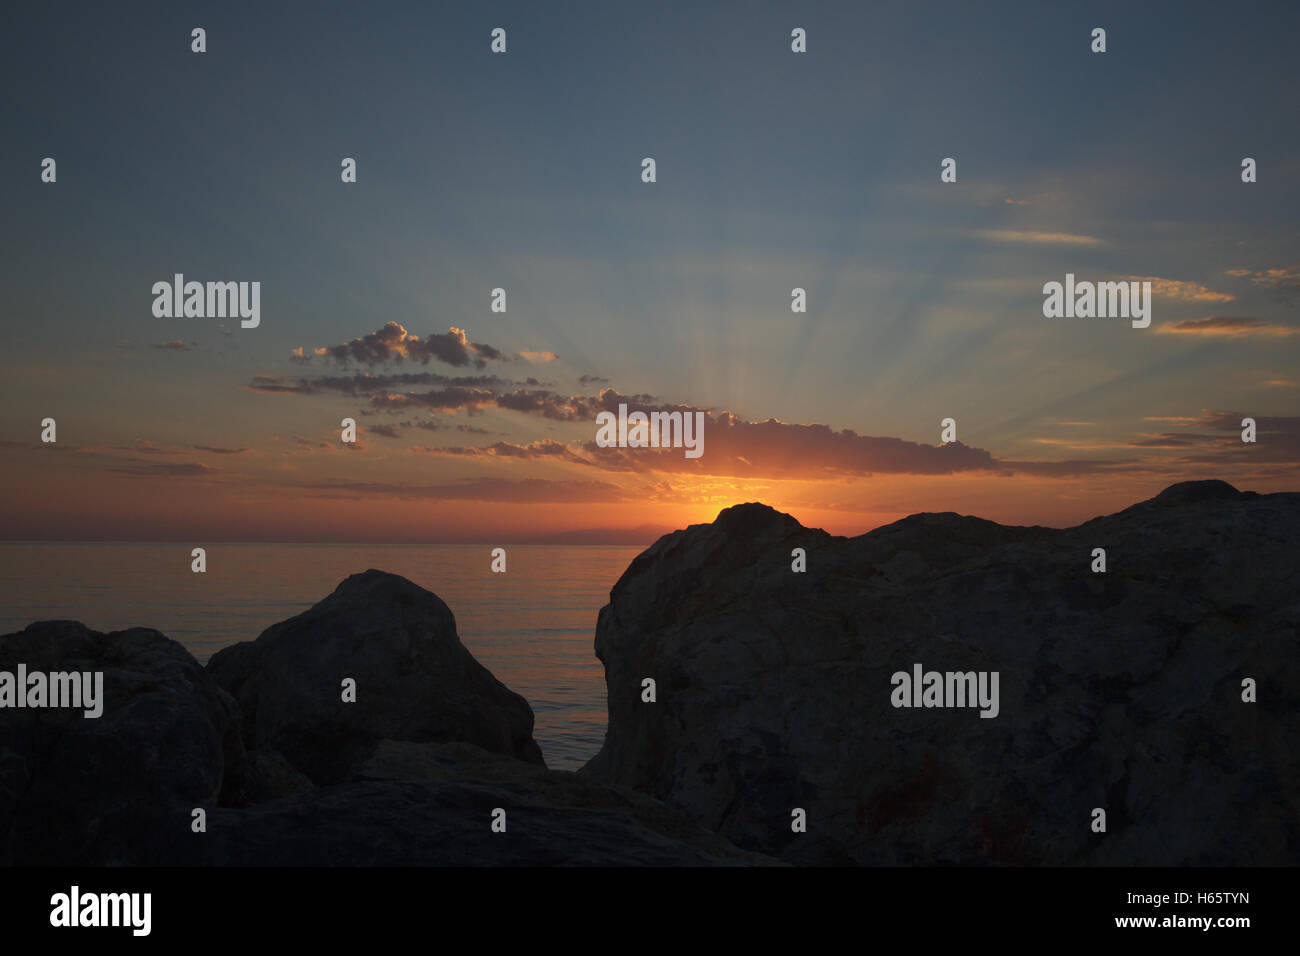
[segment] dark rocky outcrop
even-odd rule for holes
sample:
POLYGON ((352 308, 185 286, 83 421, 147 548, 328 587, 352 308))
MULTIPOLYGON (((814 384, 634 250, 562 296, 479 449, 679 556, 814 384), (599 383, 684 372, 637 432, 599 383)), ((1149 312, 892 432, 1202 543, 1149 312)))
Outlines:
POLYGON ((31 672, 103 671, 103 709, 100 717, 87 719, 82 708, 3 709, 0 713, 0 862, 13 865, 181 863, 193 849, 189 839, 191 809, 216 805, 223 791, 242 787, 243 760, 236 705, 182 646, 154 630, 135 628, 103 635, 70 620, 34 623, 23 631, 0 638, 0 669, 14 674, 21 663, 31 672))
POLYGON ((1300 494, 1245 494, 1222 482, 1189 482, 1125 510, 1067 530, 1012 527, 954 514, 917 514, 854 539, 831 537, 757 503, 728 508, 715 522, 665 536, 632 563, 599 616, 595 648, 606 669, 610 720, 605 745, 582 773, 654 795, 740 846, 813 863, 1291 864, 1300 854, 1300 636, 1300 494), (976 709, 893 707, 891 675, 917 663, 929 671, 999 671, 1000 714, 981 720, 976 709), (791 833, 791 809, 807 810, 808 833, 791 833), (807 549, 807 573, 791 573, 791 549, 807 549), (1258 681, 1259 703, 1242 703, 1242 679, 1258 681), (1092 548, 1106 548, 1107 572, 1091 572, 1092 548), (641 702, 641 681, 657 680, 657 703, 641 702), (1092 810, 1106 809, 1107 833, 1091 832, 1092 810))
POLYGON ((374 569, 346 578, 331 595, 302 614, 268 628, 257 640, 223 649, 211 658, 207 672, 239 702, 245 746, 250 750, 276 752, 317 785, 345 781, 381 739, 417 741, 462 741, 541 765, 542 753, 532 736, 533 714, 526 700, 500 683, 460 642, 451 610, 434 594, 401 577, 374 569), (346 677, 356 681, 356 702, 342 703, 342 682, 346 677))
POLYGON ((44 622, 0 639, 0 669, 104 671, 104 715, 89 721, 80 710, 0 710, 0 864, 37 865, 760 865, 779 861, 739 849, 651 797, 543 767, 527 703, 495 680, 459 642, 451 614, 437 597, 398 576, 372 571, 353 576, 316 607, 214 657, 206 672, 184 648, 155 631, 138 629, 103 635, 74 622, 44 622), (346 675, 358 681, 357 703, 342 703, 339 684, 346 675), (492 812, 506 810, 506 833, 492 832, 492 812), (192 810, 204 810, 206 829, 194 832, 192 810), (240 702, 217 683, 226 682, 240 702))
POLYGON ((466 744, 438 744, 383 741, 351 781, 241 810, 220 810, 210 815, 202 860, 209 865, 431 865, 447 866, 658 865, 771 865, 775 860, 740 850, 658 802, 635 792, 602 786, 570 772, 555 771, 466 744), (505 832, 492 832, 493 809, 505 809, 505 832))
POLYGON ((206 672, 180 645, 149 629, 99 634, 71 621, 44 622, 0 639, 0 670, 104 671, 104 716, 89 720, 78 710, 0 710, 0 864, 403 865, 684 865, 796 863, 1291 864, 1300 852, 1300 708, 1299 494, 1244 494, 1219 481, 1176 485, 1147 502, 1068 530, 1008 527, 956 514, 918 514, 854 539, 832 537, 758 504, 727 508, 715 522, 667 535, 630 564, 600 615, 595 648, 606 667, 610 720, 605 746, 580 775, 547 770, 531 734, 532 711, 461 646, 450 610, 432 593, 378 570, 352 576, 312 609, 214 657, 206 672), (894 708, 890 675, 919 663, 925 670, 999 672, 998 717, 981 720, 977 708, 894 708), (791 550, 807 550, 807 573, 791 573, 791 550), (642 678, 657 680, 657 702, 641 703, 642 678), (1259 703, 1243 703, 1241 681, 1257 680, 1259 703), (791 809, 807 811, 807 833, 791 832, 791 809), (1107 573, 1090 571, 1095 547, 1107 549, 1107 573), (343 678, 357 680, 357 703, 340 700, 343 678), (191 832, 191 809, 206 810, 207 832, 191 832), (507 811, 507 833, 491 832, 494 808, 507 811), (1095 807, 1108 813, 1104 835, 1089 828, 1095 807))

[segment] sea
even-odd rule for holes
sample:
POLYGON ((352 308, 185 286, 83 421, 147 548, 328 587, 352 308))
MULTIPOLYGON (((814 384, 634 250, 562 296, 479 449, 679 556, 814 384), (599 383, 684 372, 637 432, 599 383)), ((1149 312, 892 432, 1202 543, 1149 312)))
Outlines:
POLYGON ((506 547, 506 573, 491 573, 491 545, 427 545, 206 543, 206 573, 191 571, 191 545, 179 543, 50 543, 0 542, 0 634, 8 634, 39 620, 72 619, 103 632, 139 626, 154 628, 182 644, 203 664, 220 648, 256 638, 266 627, 302 612, 328 595, 348 575, 373 568, 398 574, 435 593, 452 609, 462 643, 498 680, 527 699, 535 714, 534 734, 550 768, 575 770, 596 754, 604 739, 607 711, 603 667, 594 654, 595 623, 612 587, 642 548, 580 545, 506 547))

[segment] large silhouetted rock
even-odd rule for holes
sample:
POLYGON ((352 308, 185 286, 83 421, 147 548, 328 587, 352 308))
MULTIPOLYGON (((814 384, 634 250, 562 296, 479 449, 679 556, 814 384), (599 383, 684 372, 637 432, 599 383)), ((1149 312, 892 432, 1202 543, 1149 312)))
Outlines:
POLYGON ((88 719, 83 708, 0 709, 0 863, 21 865, 158 864, 187 862, 196 848, 190 827, 192 808, 215 808, 222 791, 241 788, 243 758, 235 704, 182 646, 153 630, 137 628, 103 635, 72 621, 35 622, 23 631, 0 638, 0 670, 14 675, 21 663, 31 672, 103 672, 102 714, 88 719))
POLYGON ((437 598, 401 578, 369 571, 351 578, 316 608, 214 658, 213 672, 228 680, 244 701, 243 730, 256 749, 243 748, 239 704, 181 646, 152 630, 136 629, 102 636, 74 622, 48 622, 0 639, 0 671, 103 671, 103 716, 86 720, 82 710, 0 709, 0 863, 84 865, 769 865, 780 861, 741 849, 645 794, 545 768, 530 736, 531 712, 524 701, 501 686, 459 646, 450 612, 437 598), (358 680, 357 703, 344 705, 338 691, 342 674, 358 680), (491 828, 497 808, 505 812, 505 833, 491 828), (299 763, 330 783, 319 787, 299 769, 299 763), (196 833, 192 810, 204 809, 204 828, 196 833), (475 738, 512 753, 495 752, 467 741, 475 738), (333 708, 356 708, 340 719, 333 708))
POLYGON ((244 741, 249 750, 276 752, 318 785, 344 781, 381 739, 416 741, 462 741, 541 765, 542 753, 532 736, 533 714, 527 702, 500 683, 460 642, 451 610, 434 594, 397 575, 371 570, 346 578, 331 595, 302 614, 268 628, 258 639, 221 650, 210 659, 207 671, 238 700, 244 741), (343 680, 355 680, 356 702, 343 701, 343 680))
POLYGON ((742 850, 692 822, 688 816, 636 792, 604 786, 571 772, 556 771, 461 743, 443 744, 382 741, 350 781, 239 810, 221 810, 211 814, 203 849, 206 865, 394 866, 711 865, 770 865, 780 861, 742 850), (494 810, 504 811, 502 832, 493 831, 494 810))
POLYGON ((655 795, 739 845, 804 862, 1102 864, 1294 864, 1300 847, 1300 601, 1300 494, 1244 494, 1220 481, 1176 484, 1154 499, 1067 530, 1010 527, 956 514, 918 514, 854 539, 833 537, 759 504, 730 507, 713 522, 665 536, 632 563, 599 616, 595 649, 606 668, 610 727, 603 747, 583 773, 655 795), (999 713, 982 719, 977 708, 894 707, 892 675, 920 663, 927 672, 999 672, 999 713), (1242 702, 1245 678, 1257 680, 1259 703, 1242 702), (790 570, 795 547, 807 551, 807 573, 790 570), (794 808, 807 812, 807 833, 791 832, 794 808), (643 678, 657 681, 657 702, 642 702, 643 678), (1092 832, 1093 808, 1106 810, 1106 833, 1092 832), (1092 572, 1094 548, 1106 549, 1106 572, 1092 572))

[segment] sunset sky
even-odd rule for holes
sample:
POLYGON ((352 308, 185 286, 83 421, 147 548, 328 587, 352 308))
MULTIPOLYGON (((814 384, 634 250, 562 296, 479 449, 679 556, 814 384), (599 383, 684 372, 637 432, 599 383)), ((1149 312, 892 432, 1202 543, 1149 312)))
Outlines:
POLYGON ((1300 7, 1276 4, 1267 15, 1227 4, 671 4, 245 4, 135 4, 129 22, 110 6, 26 6, 5 16, 1 219, 4 346, 0 354, 0 536, 13 540, 643 541, 756 499, 838 534, 855 534, 918 511, 960 511, 1008 523, 1070 525, 1126 506, 1180 480, 1218 477, 1253 491, 1300 490, 1300 130, 1295 121, 1300 7), (703 453, 595 447, 596 413, 619 405, 707 411, 703 453), (1081 280, 1145 279, 1153 283, 1153 322, 1043 317, 1043 285, 1072 273, 1081 280), (261 282, 261 326, 214 318, 155 318, 151 287, 179 272, 194 280, 261 282), (955 418, 959 444, 940 446, 940 420, 955 418), (359 422, 356 446, 339 441, 342 417, 359 422), (507 29, 508 53, 490 53, 490 30, 507 29), (358 183, 340 182, 342 157, 357 159, 358 183), (791 288, 807 289, 807 314, 791 313, 791 288), (1241 183, 1242 157, 1258 161, 1258 183, 1241 183), (208 53, 189 51, 194 26, 206 28, 208 53), (807 30, 808 53, 790 52, 792 28, 807 30), (939 182, 944 157, 957 159, 957 183, 939 182), (1244 416, 1258 421, 1258 443, 1240 441, 1244 416), (1089 52, 1095 26, 1107 29, 1107 53, 1089 52), (57 444, 39 441, 43 418, 57 420, 57 444), (42 158, 57 160, 57 183, 40 182, 42 158), (641 182, 642 157, 656 159, 657 183, 641 182), (490 311, 493 288, 506 289, 508 312, 490 311))

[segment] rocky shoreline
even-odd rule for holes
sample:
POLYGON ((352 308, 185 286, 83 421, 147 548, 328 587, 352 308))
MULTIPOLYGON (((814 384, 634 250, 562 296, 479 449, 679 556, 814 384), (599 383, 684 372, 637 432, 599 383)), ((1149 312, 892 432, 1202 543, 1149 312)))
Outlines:
POLYGON ((757 503, 727 508, 714 522, 666 535, 631 563, 599 617, 594 647, 606 670, 610 722, 602 751, 578 773, 546 770, 527 701, 498 682, 460 643, 452 612, 434 593, 376 569, 351 576, 310 610, 216 654, 205 668, 166 635, 142 627, 102 635, 72 621, 43 621, 0 639, 0 670, 103 672, 103 714, 94 720, 70 708, 0 709, 0 863, 8 865, 697 865, 842 864, 1214 865, 1293 864, 1300 847, 1299 587, 1300 494, 1253 495, 1219 482, 1193 482, 1070 530, 1010 527, 956 514, 919 514, 852 539, 831 536, 757 503), (992 715, 942 703, 917 710, 891 694, 891 676, 924 665, 945 673, 1000 674, 1000 708, 992 715), (1257 683, 1258 702, 1246 699, 1243 681, 1257 683), (1106 571, 1095 570, 1095 548, 1105 549, 1106 571))

